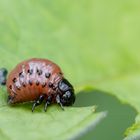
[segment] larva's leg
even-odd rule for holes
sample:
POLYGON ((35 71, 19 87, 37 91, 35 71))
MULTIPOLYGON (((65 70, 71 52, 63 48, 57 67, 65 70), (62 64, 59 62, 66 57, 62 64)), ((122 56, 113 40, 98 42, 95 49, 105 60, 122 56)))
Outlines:
POLYGON ((34 111, 35 107, 41 104, 45 98, 45 97, 44 93, 43 95, 40 95, 38 99, 34 102, 32 108, 32 113, 34 111))
POLYGON ((8 72, 6 68, 0 68, 0 85, 6 85, 6 81, 7 75, 8 72))
POLYGON ((59 93, 56 97, 56 101, 60 106, 63 111, 64 109, 64 108, 60 100, 60 98, 59 93))
POLYGON ((49 104, 50 105, 52 101, 52 96, 51 95, 49 96, 48 97, 45 104, 44 109, 45 113, 49 104))

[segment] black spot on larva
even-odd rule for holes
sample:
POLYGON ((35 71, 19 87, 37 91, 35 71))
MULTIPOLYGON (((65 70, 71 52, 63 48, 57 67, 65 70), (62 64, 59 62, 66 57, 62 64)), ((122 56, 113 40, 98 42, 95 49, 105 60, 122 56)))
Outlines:
POLYGON ((53 87, 53 83, 51 82, 49 82, 48 85, 51 89, 53 87))
POLYGON ((11 86, 10 84, 9 89, 12 89, 12 85, 11 86))
POLYGON ((38 75, 42 75, 42 70, 37 69, 37 71, 38 75))
POLYGON ((39 81, 36 81, 36 85, 38 86, 39 85, 39 81))
POLYGON ((39 69, 36 69, 37 74, 39 71, 39 69))
POLYGON ((32 82, 33 81, 29 80, 29 83, 32 87, 32 82))
POLYGON ((46 85, 46 83, 43 83, 42 85, 43 89, 46 85))
POLYGON ((28 69, 27 73, 28 72, 31 76, 33 73, 33 69, 28 69))
POLYGON ((52 75, 49 73, 45 73, 45 77, 48 78, 52 75))
POLYGON ((16 78, 13 78, 12 82, 13 80, 14 84, 16 82, 16 78))
POLYGON ((26 87, 26 85, 23 81, 22 83, 22 86, 25 87, 26 87))
POLYGON ((30 74, 33 74, 33 69, 30 69, 30 74))
POLYGON ((19 75, 20 78, 23 78, 24 76, 22 72, 20 72, 19 75))
POLYGON ((62 72, 58 73, 61 75, 62 75, 62 72))

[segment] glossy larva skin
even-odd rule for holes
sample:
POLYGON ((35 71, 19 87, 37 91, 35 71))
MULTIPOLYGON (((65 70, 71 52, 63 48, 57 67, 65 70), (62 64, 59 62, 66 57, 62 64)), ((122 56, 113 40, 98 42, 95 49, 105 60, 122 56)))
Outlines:
POLYGON ((32 111, 34 111, 35 106, 40 105, 45 99, 46 104, 45 105, 45 112, 47 107, 47 106, 51 104, 52 103, 58 103, 63 109, 63 104, 64 106, 68 106, 73 104, 75 100, 74 90, 72 85, 63 77, 63 74, 59 66, 51 61, 46 59, 33 58, 22 62, 20 63, 9 73, 6 84, 9 96, 8 97, 8 103, 11 104, 26 102, 31 101, 35 101, 32 108, 32 111))
POLYGON ((54 94, 57 92, 55 88, 57 87, 58 83, 63 77, 62 71, 61 70, 58 65, 46 59, 34 59, 36 58, 25 61, 24 61, 17 65, 11 72, 8 77, 7 82, 7 86, 8 92, 11 98, 13 98, 14 99, 10 100, 10 103, 18 103, 22 102, 33 101, 37 99, 41 94, 46 94, 46 99, 50 94, 54 94))

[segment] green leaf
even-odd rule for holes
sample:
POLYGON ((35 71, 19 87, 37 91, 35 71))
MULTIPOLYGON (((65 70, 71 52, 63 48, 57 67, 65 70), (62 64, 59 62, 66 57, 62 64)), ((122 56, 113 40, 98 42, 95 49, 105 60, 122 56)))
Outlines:
MULTIPOLYGON (((140 85, 139 87, 140 79, 140 54, 139 56, 140 48, 140 41, 139 43, 140 29, 139 27, 140 23, 140 1, 135 0, 131 1, 129 0, 125 1, 119 0, 117 1, 113 0, 76 0, 67 1, 61 0, 57 1, 57 0, 48 1, 42 0, 38 1, 26 0, 22 1, 14 0, 12 1, 8 0, 0 1, 0 67, 6 67, 10 70, 20 61, 33 57, 39 57, 51 59, 61 66, 67 78, 73 83, 76 88, 76 92, 86 86, 97 88, 104 91, 109 92, 119 98, 123 102, 132 105, 138 112, 135 123, 132 127, 126 131, 127 139, 139 139, 140 127, 140 108, 139 110, 140 102, 140 85)), ((50 121, 47 118, 47 113, 38 112, 34 116, 27 110, 21 109, 17 107, 13 108, 5 107, 5 112, 3 107, 1 107, 0 112, 5 119, 8 117, 15 118, 16 113, 20 113, 27 118, 23 118, 22 123, 28 122, 28 114, 33 122, 37 114, 39 116, 38 119, 42 124, 44 120, 40 120, 40 118, 46 116, 44 121, 50 121), (9 113, 5 114, 9 109, 9 113)), ((74 132, 66 133, 60 136, 64 139, 76 134, 84 130, 88 124, 86 122, 80 128, 74 127, 70 124, 74 132)), ((9 132, 9 135, 5 135, 4 126, 1 126, 0 135, 6 139, 10 139, 10 136, 20 136, 14 130, 17 129, 21 131, 21 125, 17 123, 17 128, 12 129, 13 133, 9 132)), ((75 109, 69 108, 62 118, 67 122, 67 115, 71 109, 73 110, 73 117, 79 115, 85 120, 84 116, 76 113, 82 108, 75 108, 75 109)), ((49 129, 47 128, 47 124, 41 127, 41 135, 45 135, 49 129), (42 130, 46 125, 46 131, 42 130)), ((6 104, 6 95, 2 91, 1 100, 1 105, 6 104)), ((62 112, 59 113, 55 107, 51 107, 49 113, 52 111, 57 112, 55 116, 62 114, 62 112)), ((37 131, 29 127, 31 134, 34 132, 34 136, 41 136, 37 133, 40 129, 37 131)), ((94 123, 98 119, 99 115, 94 112, 95 118, 91 119, 94 123)), ((90 112, 90 108, 83 108, 85 111, 90 112)), ((38 128, 39 126, 35 126, 32 123, 31 127, 38 128)), ((58 124, 54 120, 54 125, 58 124)), ((25 134, 22 132, 21 137, 25 134)), ((89 112, 86 116, 90 116, 89 112)), ((14 123, 9 125, 14 125, 14 123)))
MULTIPOLYGON (((61 35, 61 30, 57 32, 62 25, 56 20, 58 19, 51 14, 53 14, 50 10, 48 6, 44 4, 45 1, 38 2, 26 1, 18 2, 20 1, 0 1, 0 50, 1 56, 0 63, 0 67, 6 67, 10 71, 16 64, 24 59, 35 57, 42 57, 54 60, 57 62, 61 62, 62 67, 67 68, 67 62, 64 58, 68 56, 62 57, 58 51, 59 49, 64 50, 62 45, 62 49, 57 38, 61 35)), ((32 139, 36 140, 41 139, 55 139, 59 137, 59 139, 68 139, 80 137, 84 133, 88 131, 90 127, 95 127, 95 125, 105 117, 106 113, 104 112, 99 113, 95 113, 95 107, 73 107, 65 108, 65 111, 63 111, 59 108, 55 106, 50 107, 46 114, 41 107, 36 109, 34 113, 31 112, 31 104, 23 104, 9 107, 6 102, 7 98, 6 89, 1 86, 0 97, 0 127, 0 138, 4 140, 14 140, 25 139, 29 140, 32 139)), ((66 48, 63 53, 68 51, 66 48)), ((60 36, 64 38, 64 35, 60 36)))
POLYGON ((21 106, 13 107, 9 107, 5 106, 0 108, 1 115, 0 116, 1 121, 0 122, 1 129, 0 130, 0 136, 4 139, 17 140, 22 139, 20 140, 29 139, 36 139, 34 140, 43 139, 41 140, 50 139, 55 139, 59 136, 59 139, 68 139, 72 137, 73 136, 74 137, 78 134, 82 132, 84 127, 88 128, 91 124, 91 121, 93 126, 96 125, 96 122, 103 118, 105 114, 103 113, 96 113, 98 114, 93 113, 95 109, 94 107, 73 108, 65 108, 65 111, 63 111, 59 108, 55 106, 54 108, 53 106, 48 109, 47 113, 44 113, 43 109, 39 108, 33 114, 31 111, 28 104, 28 106, 19 105, 21 106))

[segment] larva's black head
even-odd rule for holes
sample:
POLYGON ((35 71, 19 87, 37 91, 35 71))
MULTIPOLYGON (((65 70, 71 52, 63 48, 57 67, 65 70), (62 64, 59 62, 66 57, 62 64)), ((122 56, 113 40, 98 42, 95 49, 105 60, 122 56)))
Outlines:
POLYGON ((73 86, 67 81, 69 80, 63 79, 59 82, 58 87, 59 89, 62 94, 61 98, 60 99, 61 103, 65 106, 69 106, 73 104, 75 102, 75 98, 73 86))

